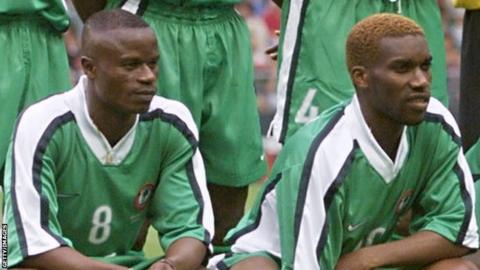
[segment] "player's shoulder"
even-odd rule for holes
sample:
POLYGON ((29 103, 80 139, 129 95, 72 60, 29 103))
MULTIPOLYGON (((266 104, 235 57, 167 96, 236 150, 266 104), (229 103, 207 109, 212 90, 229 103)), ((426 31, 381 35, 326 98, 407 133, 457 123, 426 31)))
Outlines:
POLYGON ((448 124, 452 125, 456 125, 456 121, 451 113, 446 106, 442 104, 439 100, 434 97, 431 97, 428 105, 426 114, 429 115, 437 115, 443 117, 448 124))
POLYGON ((29 106, 19 115, 14 131, 13 136, 15 145, 25 150, 26 149, 34 148, 42 142, 42 139, 48 138, 54 134, 65 124, 76 121, 74 115, 67 104, 67 99, 72 97, 71 91, 64 93, 53 95, 29 106))
POLYGON ((158 118, 164 122, 166 122, 175 126, 178 128, 185 128, 194 134, 197 139, 198 137, 198 130, 190 111, 182 102, 174 100, 159 96, 154 96, 150 105, 148 112, 141 115, 141 120, 149 120, 158 118))
POLYGON ((62 93, 53 95, 43 99, 25 108, 19 116, 18 118, 17 129, 24 128, 31 130, 36 130, 37 132, 46 128, 56 121, 57 122, 65 121, 74 118, 68 105, 66 100, 72 97, 72 91, 62 93))
POLYGON ((348 104, 343 104, 334 107, 323 113, 317 118, 307 124, 296 132, 286 143, 282 152, 285 152, 288 160, 295 159, 302 160, 309 155, 315 155, 316 159, 328 159, 346 151, 350 151, 353 146, 353 137, 345 113, 348 104))
MULTIPOLYGON (((424 123, 429 124, 434 123, 436 127, 442 130, 447 133, 451 136, 456 140, 460 141, 460 130, 456 121, 452 114, 440 101, 433 97, 431 97, 427 109, 425 116, 424 123)), ((433 125, 427 125, 431 127, 433 125)), ((426 124, 422 126, 427 126, 426 124)))

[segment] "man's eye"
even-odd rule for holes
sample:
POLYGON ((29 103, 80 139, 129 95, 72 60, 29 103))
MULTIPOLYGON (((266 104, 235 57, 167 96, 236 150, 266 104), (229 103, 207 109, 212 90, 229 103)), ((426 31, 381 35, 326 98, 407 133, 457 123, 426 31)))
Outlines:
POLYGON ((410 68, 409 65, 405 64, 401 64, 403 65, 398 65, 394 67, 394 70, 399 73, 404 73, 408 72, 410 68))
POLYGON ((130 70, 131 70, 135 69, 138 65, 137 63, 133 62, 127 62, 129 63, 124 63, 122 66, 127 69, 130 70))
POLYGON ((148 65, 151 69, 155 69, 157 66, 157 61, 150 61, 148 64, 148 65))
POLYGON ((431 63, 425 63, 421 65, 421 69, 425 71, 429 71, 431 67, 431 63))

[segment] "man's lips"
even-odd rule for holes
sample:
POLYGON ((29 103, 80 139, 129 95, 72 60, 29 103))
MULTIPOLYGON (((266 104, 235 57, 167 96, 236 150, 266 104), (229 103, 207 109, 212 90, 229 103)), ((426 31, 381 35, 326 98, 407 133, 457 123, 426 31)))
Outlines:
POLYGON ((423 94, 421 95, 416 95, 412 96, 407 99, 407 104, 408 104, 418 110, 426 110, 427 107, 429 102, 430 97, 431 96, 427 94, 423 94))
POLYGON ((151 100, 156 93, 156 91, 154 90, 140 90, 142 91, 137 91, 132 94, 134 97, 140 100, 148 102, 151 101, 151 100))

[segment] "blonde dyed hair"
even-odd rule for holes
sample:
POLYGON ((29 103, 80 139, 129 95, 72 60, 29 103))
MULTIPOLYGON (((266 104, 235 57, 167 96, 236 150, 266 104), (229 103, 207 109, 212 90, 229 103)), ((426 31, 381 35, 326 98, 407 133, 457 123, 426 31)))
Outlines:
POLYGON ((408 35, 418 35, 425 36, 424 32, 420 26, 413 20, 403 16, 391 13, 381 13, 367 17, 356 24, 349 33, 346 44, 346 57, 347 65, 349 70, 354 66, 363 66, 370 67, 377 59, 380 40, 386 37, 402 37, 408 35))

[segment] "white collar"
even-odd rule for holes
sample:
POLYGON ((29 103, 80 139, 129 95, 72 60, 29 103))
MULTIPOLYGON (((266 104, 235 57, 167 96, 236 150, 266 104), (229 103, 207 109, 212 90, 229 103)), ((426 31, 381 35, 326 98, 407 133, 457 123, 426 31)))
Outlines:
POLYGON ((99 161, 104 165, 118 165, 124 160, 132 147, 134 140, 136 131, 136 127, 139 120, 138 114, 133 125, 130 129, 116 144, 113 149, 106 138, 96 126, 92 120, 88 112, 85 94, 86 87, 88 78, 85 76, 81 76, 77 85, 73 89, 75 95, 71 96, 75 99, 69 102, 76 119, 77 123, 82 135, 90 148, 99 161))
POLYGON ((386 183, 390 183, 395 178, 402 167, 406 159, 409 150, 409 146, 406 133, 407 127, 403 129, 395 160, 394 163, 380 146, 374 137, 363 116, 358 99, 356 94, 355 94, 350 105, 346 109, 345 113, 349 122, 350 122, 348 126, 352 127, 353 138, 357 140, 362 151, 371 165, 382 177, 386 183))

